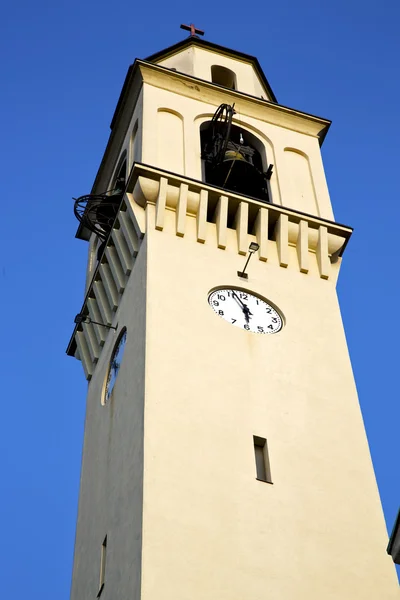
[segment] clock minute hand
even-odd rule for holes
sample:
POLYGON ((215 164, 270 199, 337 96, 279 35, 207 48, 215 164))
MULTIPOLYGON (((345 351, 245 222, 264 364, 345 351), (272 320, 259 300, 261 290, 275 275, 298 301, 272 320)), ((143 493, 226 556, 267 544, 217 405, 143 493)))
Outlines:
POLYGON ((240 305, 243 311, 245 311, 247 307, 246 306, 239 298, 235 292, 232 292, 235 299, 240 305))
POLYGON ((247 305, 244 304, 240 299, 235 292, 232 292, 235 299, 240 305, 244 314, 246 322, 249 323, 249 320, 252 315, 247 305))

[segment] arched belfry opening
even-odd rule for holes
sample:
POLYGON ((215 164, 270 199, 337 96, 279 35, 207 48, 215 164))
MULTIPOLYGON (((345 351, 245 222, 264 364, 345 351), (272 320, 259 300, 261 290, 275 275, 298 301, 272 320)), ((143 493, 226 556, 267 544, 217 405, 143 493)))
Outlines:
POLYGON ((237 90, 236 74, 231 70, 225 67, 218 65, 212 65, 211 68, 211 76, 212 82, 234 90, 237 90))
POLYGON ((218 109, 211 120, 202 124, 200 128, 202 158, 204 162, 204 176, 206 182, 228 190, 256 198, 265 202, 270 202, 268 187, 268 180, 271 173, 272 165, 264 173, 264 166, 267 165, 264 145, 256 136, 238 125, 233 124, 234 107, 223 103, 218 109))

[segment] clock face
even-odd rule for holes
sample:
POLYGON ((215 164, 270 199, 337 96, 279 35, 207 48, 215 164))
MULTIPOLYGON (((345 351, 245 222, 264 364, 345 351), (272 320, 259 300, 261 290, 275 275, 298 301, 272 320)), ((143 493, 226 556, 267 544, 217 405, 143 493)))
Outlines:
POLYGON ((278 311, 265 300, 249 292, 238 289, 230 288, 216 290, 210 293, 208 299, 209 304, 215 313, 236 327, 255 333, 264 334, 271 334, 279 332, 283 326, 283 318, 278 311))
POLYGON ((110 362, 106 383, 105 389, 104 400, 104 404, 107 403, 112 393, 118 374, 121 364, 126 343, 127 332, 125 328, 120 335, 118 340, 114 348, 110 362))

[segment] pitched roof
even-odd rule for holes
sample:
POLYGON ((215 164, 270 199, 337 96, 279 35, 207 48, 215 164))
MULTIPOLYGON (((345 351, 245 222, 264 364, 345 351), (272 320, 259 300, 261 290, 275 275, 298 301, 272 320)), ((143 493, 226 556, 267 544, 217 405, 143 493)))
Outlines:
POLYGON ((176 53, 190 46, 196 46, 233 57, 236 57, 251 63, 256 71, 268 92, 272 101, 277 103, 277 99, 265 75, 257 58, 248 54, 227 48, 200 38, 191 36, 177 43, 151 55, 144 60, 154 62, 176 53))

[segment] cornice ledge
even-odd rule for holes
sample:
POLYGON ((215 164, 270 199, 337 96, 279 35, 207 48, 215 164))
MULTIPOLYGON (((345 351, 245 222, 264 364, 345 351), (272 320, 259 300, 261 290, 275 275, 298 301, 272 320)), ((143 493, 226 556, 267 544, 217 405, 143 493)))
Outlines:
POLYGON ((234 213, 243 202, 249 205, 249 213, 254 216, 259 209, 268 209, 270 224, 278 221, 282 215, 288 224, 288 238, 291 243, 296 244, 302 220, 307 222, 310 240, 310 248, 317 249, 318 237, 314 234, 322 228, 327 230, 328 238, 328 250, 334 261, 342 255, 353 231, 351 227, 310 214, 277 204, 263 202, 259 200, 239 194, 193 179, 140 163, 134 163, 128 180, 126 192, 133 202, 145 209, 147 204, 155 205, 160 213, 166 208, 176 211, 180 210, 182 189, 186 188, 185 195, 185 213, 197 217, 201 210, 202 195, 207 194, 209 205, 215 207, 221 196, 226 197, 234 213))
POLYGON ((319 138, 321 146, 331 124, 330 120, 301 111, 235 90, 231 90, 217 84, 138 59, 133 66, 140 72, 143 83, 164 89, 198 100, 199 94, 207 96, 206 101, 218 107, 224 99, 229 104, 234 100, 237 106, 240 102, 240 112, 250 117, 319 138))

